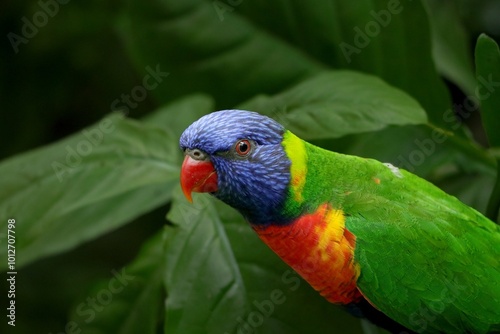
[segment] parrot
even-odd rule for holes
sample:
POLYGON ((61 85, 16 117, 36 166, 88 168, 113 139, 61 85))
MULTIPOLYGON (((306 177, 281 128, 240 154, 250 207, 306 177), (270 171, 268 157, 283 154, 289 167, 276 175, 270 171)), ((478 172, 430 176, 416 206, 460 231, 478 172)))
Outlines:
POLYGON ((403 169, 376 160, 329 151, 302 140, 275 120, 253 111, 233 109, 217 111, 204 115, 185 129, 179 140, 184 156, 180 174, 181 189, 191 203, 193 192, 210 194, 238 211, 265 244, 327 300, 394 333, 500 333, 500 226, 431 183, 403 169))

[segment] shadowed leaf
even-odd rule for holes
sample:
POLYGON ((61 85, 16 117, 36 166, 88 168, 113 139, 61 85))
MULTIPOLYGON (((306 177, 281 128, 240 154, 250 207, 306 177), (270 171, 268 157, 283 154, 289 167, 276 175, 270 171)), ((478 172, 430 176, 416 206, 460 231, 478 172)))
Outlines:
POLYGON ((415 100, 400 90, 390 86, 377 77, 356 72, 348 71, 331 71, 316 76, 281 93, 271 97, 260 96, 239 106, 243 109, 254 110, 271 116, 302 138, 307 139, 335 138, 350 134, 379 130, 389 125, 423 124, 427 122, 427 117, 425 112, 415 100))

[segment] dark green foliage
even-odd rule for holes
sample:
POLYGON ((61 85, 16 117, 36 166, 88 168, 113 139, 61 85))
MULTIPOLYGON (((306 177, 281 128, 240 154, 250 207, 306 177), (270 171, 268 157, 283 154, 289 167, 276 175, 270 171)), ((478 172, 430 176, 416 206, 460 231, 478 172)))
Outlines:
MULTIPOLYGON (((6 245, 7 218, 17 219, 16 266, 18 272, 17 325, 18 332, 145 333, 233 333, 239 329, 251 333, 324 333, 334 327, 340 332, 361 333, 366 326, 325 301, 263 245, 236 212, 203 196, 195 196, 195 205, 188 204, 180 195, 178 176, 182 158, 177 139, 190 122, 215 109, 244 107, 272 116, 303 138, 328 149, 387 161, 420 175, 480 211, 498 218, 500 183, 496 179, 499 144, 500 57, 494 40, 484 35, 475 41, 477 34, 490 26, 478 24, 479 11, 489 5, 470 2, 367 0, 304 1, 118 0, 110 2, 89 1, 58 4, 58 8, 27 42, 13 46, 7 37, 1 52, 2 150, 0 189, 0 245, 6 245), (489 98, 476 97, 476 85, 491 77, 489 98), (478 110, 470 100, 480 104, 485 132, 478 121, 478 110), (134 279, 115 283, 122 270, 134 279), (474 76, 471 49, 476 44, 474 76)), ((24 1, 3 6, 1 13, 3 30, 23 36, 25 21, 48 11, 37 2, 24 1)), ((0 269, 7 270, 7 248, 0 247, 0 269)))

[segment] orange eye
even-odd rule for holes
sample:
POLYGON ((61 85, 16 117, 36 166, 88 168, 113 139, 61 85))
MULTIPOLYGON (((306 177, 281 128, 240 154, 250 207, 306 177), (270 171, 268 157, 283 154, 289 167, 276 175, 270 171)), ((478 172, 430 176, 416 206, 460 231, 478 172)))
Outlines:
POLYGON ((236 143, 235 148, 237 154, 241 156, 245 156, 249 153, 251 149, 251 145, 250 141, 245 139, 246 140, 241 140, 236 143))

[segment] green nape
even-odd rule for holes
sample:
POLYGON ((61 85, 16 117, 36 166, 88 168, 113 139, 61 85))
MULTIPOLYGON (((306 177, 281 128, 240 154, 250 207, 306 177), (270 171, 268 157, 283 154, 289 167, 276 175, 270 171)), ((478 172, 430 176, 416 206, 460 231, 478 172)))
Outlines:
POLYGON ((345 155, 325 150, 302 140, 287 130, 284 135, 283 146, 287 155, 291 162, 291 185, 289 189, 289 194, 284 211, 289 216, 295 217, 301 214, 314 212, 319 205, 329 202, 336 209, 342 209, 345 200, 347 185, 357 183, 357 187, 368 187, 373 183, 371 177, 372 173, 369 168, 361 168, 369 160, 353 156, 345 155))

